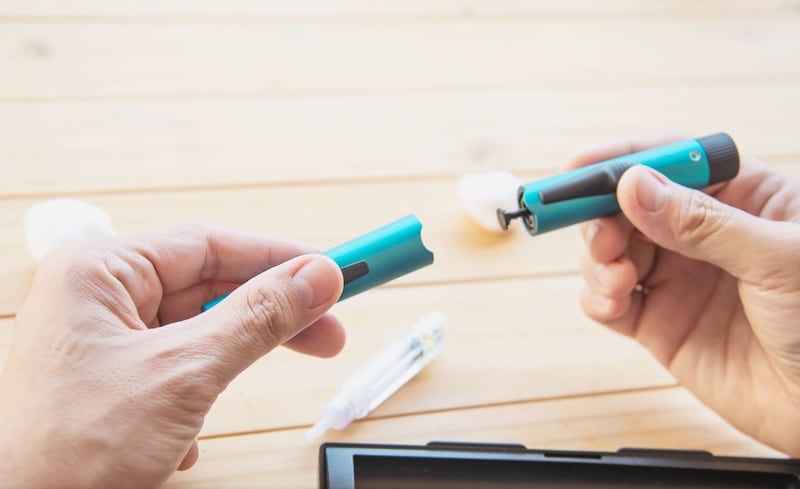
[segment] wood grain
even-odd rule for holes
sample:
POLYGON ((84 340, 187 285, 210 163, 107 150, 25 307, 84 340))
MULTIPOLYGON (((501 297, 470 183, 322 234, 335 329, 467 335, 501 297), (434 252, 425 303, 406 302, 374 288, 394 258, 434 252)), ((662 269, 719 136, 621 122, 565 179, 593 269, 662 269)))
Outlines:
POLYGON ((80 0, 70 1, 69 7, 40 0, 6 0, 0 7, 0 16, 35 16, 77 18, 97 16, 126 20, 140 16, 159 18, 178 16, 209 17, 217 20, 226 16, 264 16, 284 20, 287 16, 335 19, 355 17, 360 20, 376 17, 394 19, 410 16, 463 16, 471 19, 489 15, 536 16, 565 15, 574 16, 633 15, 667 15, 685 17, 700 15, 723 16, 770 11, 789 12, 798 7, 798 2, 790 0, 705 0, 701 2, 690 0, 673 0, 669 2, 643 2, 636 0, 608 0, 601 2, 590 0, 574 0, 567 2, 559 0, 407 0, 400 2, 373 2, 366 0, 331 1, 317 0, 299 2, 288 0, 239 0, 224 2, 209 0, 196 1, 180 0, 168 0, 157 2, 144 2, 80 0))
POLYGON ((320 98, 280 99, 263 98, 133 101, 16 102, 0 104, 0 166, 14 167, 0 182, 0 197, 210 187, 420 177, 494 170, 556 172, 575 150, 625 136, 679 129, 696 136, 727 130, 736 140, 742 153, 774 162, 800 159, 800 142, 791 135, 800 133, 798 83, 785 83, 702 86, 589 87, 579 90, 565 88, 507 91, 320 98))
POLYGON ((469 88, 633 86, 644 84, 721 84, 745 80, 772 81, 800 79, 800 63, 789 46, 797 46, 797 10, 746 14, 736 19, 656 17, 642 23, 616 18, 539 21, 516 20, 413 22, 398 24, 354 24, 280 23, 266 27, 257 23, 138 23, 130 24, 25 22, 2 26, 4 50, 0 51, 0 100, 49 100, 66 98, 157 97, 259 94, 273 96, 368 94, 415 90, 461 90, 469 88))

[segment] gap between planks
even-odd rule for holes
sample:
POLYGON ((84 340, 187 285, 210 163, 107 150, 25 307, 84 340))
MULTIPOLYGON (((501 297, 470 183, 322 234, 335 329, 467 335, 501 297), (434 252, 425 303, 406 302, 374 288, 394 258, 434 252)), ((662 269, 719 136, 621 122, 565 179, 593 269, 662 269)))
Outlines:
MULTIPOLYGON (((432 414, 440 414, 450 412, 464 412, 499 407, 581 399, 662 391, 683 387, 678 382, 666 384, 626 389, 613 389, 602 391, 550 396, 492 403, 485 403, 439 409, 433 409, 374 416, 369 414, 367 418, 354 420, 353 423, 364 423, 432 414)), ((225 438, 249 436, 263 434, 306 429, 311 427, 311 424, 301 424, 260 430, 251 430, 198 436, 199 441, 225 438)))

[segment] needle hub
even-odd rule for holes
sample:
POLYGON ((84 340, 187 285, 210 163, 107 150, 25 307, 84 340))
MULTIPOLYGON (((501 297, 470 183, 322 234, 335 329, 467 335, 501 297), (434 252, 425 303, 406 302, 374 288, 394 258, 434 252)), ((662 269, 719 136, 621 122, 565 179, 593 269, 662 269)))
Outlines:
POLYGON ((531 211, 524 207, 514 211, 506 211, 500 208, 497 209, 497 215, 498 221, 502 230, 505 231, 507 230, 511 221, 518 218, 529 216, 532 214, 531 211))

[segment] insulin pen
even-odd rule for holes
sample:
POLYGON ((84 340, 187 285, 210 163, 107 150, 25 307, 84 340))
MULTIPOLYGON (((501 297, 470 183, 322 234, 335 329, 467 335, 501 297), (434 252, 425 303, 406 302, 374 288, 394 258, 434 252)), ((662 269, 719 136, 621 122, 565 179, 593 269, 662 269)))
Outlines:
POLYGON ((687 140, 623 156, 522 185, 517 191, 518 210, 509 212, 502 209, 497 209, 497 217, 503 230, 507 230, 511 220, 520 218, 529 233, 535 235, 599 217, 619 213, 620 208, 616 198, 617 183, 624 172, 634 165, 645 165, 658 171, 674 182, 692 188, 698 189, 729 180, 737 175, 739 168, 739 153, 731 137, 723 132, 704 137, 687 140))
POLYGON ((363 418, 417 374, 439 353, 443 340, 441 328, 446 318, 442 313, 434 312, 423 317, 405 334, 395 342, 389 345, 358 370, 323 407, 322 417, 306 434, 306 440, 312 442, 330 428, 339 430, 344 428, 355 419, 363 418))
MULTIPOLYGON (((434 260, 434 254, 423 245, 421 237, 422 224, 415 215, 408 215, 324 252, 322 254, 330 258, 339 265, 343 275, 344 287, 339 301, 378 286, 431 264, 434 260)), ((228 293, 202 305, 202 311, 207 311, 226 298, 228 293)))

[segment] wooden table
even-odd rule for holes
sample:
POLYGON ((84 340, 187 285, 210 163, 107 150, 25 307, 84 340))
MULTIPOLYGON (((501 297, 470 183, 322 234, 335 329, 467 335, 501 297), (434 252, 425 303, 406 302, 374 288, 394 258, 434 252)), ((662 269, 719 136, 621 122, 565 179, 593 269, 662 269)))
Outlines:
POLYGON ((423 220, 425 242, 436 254, 436 265, 335 306, 350 335, 344 352, 330 360, 304 357, 287 350, 275 351, 249 369, 218 399, 202 431, 198 466, 169 480, 166 487, 315 487, 318 446, 304 443, 303 432, 318 418, 321 406, 351 372, 425 313, 438 309, 448 315, 446 348, 431 366, 366 419, 325 437, 330 440, 406 443, 451 440, 519 443, 538 448, 614 450, 622 446, 703 449, 721 454, 772 455, 776 453, 741 434, 692 397, 637 343, 608 331, 584 317, 578 306, 580 238, 575 227, 532 239, 519 230, 503 237, 485 234, 465 217, 456 199, 456 182, 463 173, 508 168, 527 180, 550 174, 576 149, 613 138, 675 127, 699 135, 725 130, 733 135, 742 151, 800 175, 800 2, 788 0, 605 0, 513 0, 293 1, 289 0, 56 2, 5 0, 0 4, 0 283, 0 352, 8 348, 15 314, 28 289, 34 266, 25 249, 21 220, 26 207, 45 198, 72 195, 107 209, 121 234, 198 218, 256 231, 287 235, 330 247, 411 212, 423 220))

